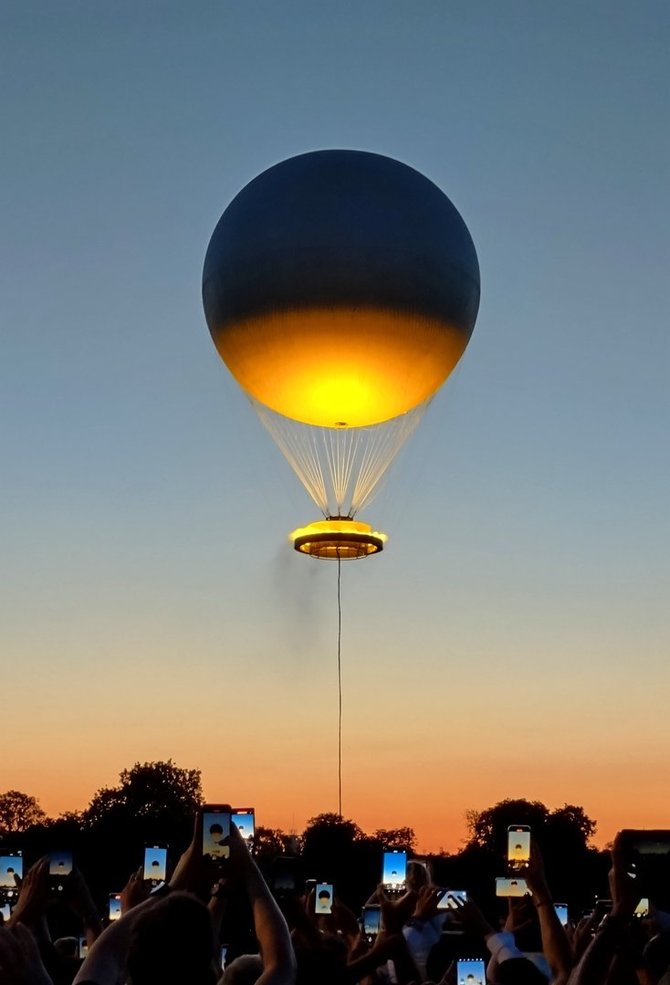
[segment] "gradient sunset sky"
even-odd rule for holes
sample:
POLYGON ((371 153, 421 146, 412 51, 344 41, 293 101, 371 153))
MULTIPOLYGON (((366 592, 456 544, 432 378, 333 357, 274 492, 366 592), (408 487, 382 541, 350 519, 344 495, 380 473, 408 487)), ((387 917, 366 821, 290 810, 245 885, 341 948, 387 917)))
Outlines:
POLYGON ((446 0, 256 0, 182 3, 7 0, 0 11, 0 59, 3 75, 0 369, 2 729, 0 791, 15 787, 37 797, 49 814, 80 808, 135 761, 165 759, 202 770, 207 800, 255 806, 257 824, 301 829, 309 816, 337 809, 336 566, 298 556, 286 544, 288 531, 318 516, 217 355, 204 322, 200 296, 202 261, 213 227, 231 198, 256 174, 293 154, 329 147, 371 150, 411 164, 444 190, 465 218, 480 256, 482 300, 477 326, 465 356, 364 517, 391 537, 381 557, 343 565, 344 813, 366 829, 412 825, 422 849, 457 848, 466 834, 464 814, 511 796, 582 805, 597 822, 599 844, 623 826, 669 827, 670 410, 668 140, 670 7, 660 0, 474 3, 446 0))

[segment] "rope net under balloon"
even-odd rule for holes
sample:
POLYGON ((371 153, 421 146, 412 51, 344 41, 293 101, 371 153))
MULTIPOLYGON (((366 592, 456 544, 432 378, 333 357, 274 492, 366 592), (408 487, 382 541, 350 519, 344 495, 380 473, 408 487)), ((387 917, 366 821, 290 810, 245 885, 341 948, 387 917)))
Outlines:
POLYGON ((370 427, 350 428, 329 428, 307 425, 274 412, 262 404, 251 401, 261 421, 282 452, 306 490, 325 517, 338 516, 352 517, 372 500, 387 469, 420 422, 430 402, 426 401, 403 415, 370 427))

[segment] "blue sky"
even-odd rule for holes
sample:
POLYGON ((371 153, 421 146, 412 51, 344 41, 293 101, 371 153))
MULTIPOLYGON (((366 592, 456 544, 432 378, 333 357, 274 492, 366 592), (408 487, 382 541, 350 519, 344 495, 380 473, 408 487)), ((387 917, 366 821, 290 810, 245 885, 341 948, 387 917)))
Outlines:
POLYGON ((397 157, 435 180, 462 213, 477 246, 483 283, 479 320, 465 356, 364 518, 391 537, 384 555, 343 569, 345 713, 345 811, 370 827, 413 822, 430 842, 429 817, 450 842, 466 808, 487 806, 506 794, 582 802, 596 818, 614 817, 613 785, 632 783, 633 803, 670 810, 657 776, 670 732, 664 700, 668 681, 668 165, 668 7, 659 1, 579 4, 408 2, 41 3, 9 1, 0 12, 0 59, 3 75, 0 260, 2 362, 0 372, 3 691, 21 698, 4 711, 9 734, 21 734, 27 706, 39 724, 2 765, 7 784, 37 795, 51 811, 78 806, 134 760, 174 757, 181 765, 203 767, 208 798, 256 805, 258 822, 300 826, 308 814, 334 808, 336 786, 335 570, 289 553, 284 536, 316 513, 215 353, 200 306, 200 276, 209 235, 230 198, 259 171, 291 155, 325 147, 361 148, 397 157), (406 788, 418 783, 419 820, 405 815, 406 788), (457 756, 444 732, 469 738, 457 756), (235 736, 221 762, 220 736, 235 736), (53 786, 56 765, 72 778, 53 786), (64 728, 63 699, 74 708, 64 728))

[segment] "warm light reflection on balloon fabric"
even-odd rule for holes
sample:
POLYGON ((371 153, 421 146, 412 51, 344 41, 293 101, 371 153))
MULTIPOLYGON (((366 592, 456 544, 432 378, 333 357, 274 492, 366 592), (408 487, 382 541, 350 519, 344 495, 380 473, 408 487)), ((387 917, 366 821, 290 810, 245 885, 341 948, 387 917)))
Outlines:
POLYGON ((218 352, 243 389, 263 405, 285 416, 307 424, 334 428, 363 426, 383 422, 404 414, 433 395, 448 377, 464 351, 469 337, 458 327, 420 314, 345 307, 273 312, 212 331, 218 352))

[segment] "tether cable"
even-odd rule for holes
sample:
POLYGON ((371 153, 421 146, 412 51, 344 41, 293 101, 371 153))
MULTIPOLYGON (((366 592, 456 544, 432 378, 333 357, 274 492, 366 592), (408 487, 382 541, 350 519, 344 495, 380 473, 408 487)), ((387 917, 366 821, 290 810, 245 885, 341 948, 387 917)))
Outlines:
POLYGON ((338 550, 337 563, 337 591, 338 613, 337 656, 338 684, 338 815, 342 818, 342 676, 341 653, 342 619, 341 586, 341 558, 338 550))

